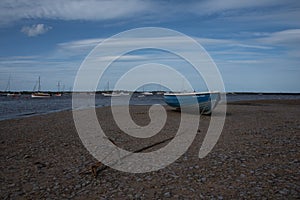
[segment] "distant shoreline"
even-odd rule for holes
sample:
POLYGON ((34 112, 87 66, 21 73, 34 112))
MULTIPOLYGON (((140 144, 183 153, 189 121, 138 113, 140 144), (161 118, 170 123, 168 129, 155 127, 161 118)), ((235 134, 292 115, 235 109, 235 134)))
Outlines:
MULTIPOLYGON (((227 95, 267 95, 300 95, 300 92, 226 92, 227 95)), ((63 92, 55 91, 39 91, 51 94, 63 93, 63 94, 82 93, 94 93, 98 94, 116 92, 126 92, 138 94, 144 92, 142 91, 135 91, 135 92, 123 90, 113 91, 109 90, 111 91, 95 91, 97 92, 89 91, 83 91, 77 92, 67 91, 63 92)), ((1 94, 12 93, 31 94, 35 92, 33 91, 0 91, 0 96, 1 94)), ((169 92, 167 91, 146 91, 149 92, 153 92, 154 94, 164 92, 169 92)))
MULTIPOLYGON (((261 103, 261 102, 266 103, 275 104, 273 103, 278 103, 282 104, 283 101, 285 103, 300 100, 300 97, 295 99, 270 99, 250 99, 252 98, 246 99, 237 99, 233 100, 229 98, 227 93, 227 104, 229 105, 242 104, 240 105, 247 104, 250 102, 261 103)), ((72 111, 72 107, 70 108, 66 108, 54 110, 50 110, 45 112, 24 112, 14 115, 8 115, 8 116, 1 119, 0 117, 0 122, 3 121, 15 119, 19 119, 28 118, 36 116, 52 114, 52 113, 56 113, 72 111)), ((95 106, 96 110, 97 108, 106 107, 111 107, 108 105, 99 105, 95 106)), ((244 93, 242 94, 236 94, 239 95, 253 95, 253 93, 244 93)), ((141 105, 146 106, 148 106, 148 104, 136 104, 136 105, 141 106, 141 105)), ((136 106, 133 103, 131 106, 136 106)), ((166 106, 165 104, 162 105, 166 106)), ((231 95, 233 94, 228 94, 231 95)), ((274 94, 277 95, 279 94, 274 94)))

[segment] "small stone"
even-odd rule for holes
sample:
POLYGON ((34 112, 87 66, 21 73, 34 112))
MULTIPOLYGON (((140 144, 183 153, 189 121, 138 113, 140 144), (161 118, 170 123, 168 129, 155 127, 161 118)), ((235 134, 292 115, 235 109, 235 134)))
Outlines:
POLYGON ((164 197, 169 198, 171 197, 171 193, 170 192, 166 192, 165 194, 164 192, 164 197))
POLYGON ((56 190, 60 188, 60 187, 61 186, 57 185, 52 188, 55 190, 56 190))
POLYGON ((24 159, 30 158, 32 156, 25 154, 24 157, 24 159))
POLYGON ((9 187, 14 187, 16 185, 13 183, 9 185, 7 186, 9 187))
POLYGON ((289 190, 285 188, 284 189, 279 191, 280 194, 284 195, 288 194, 289 190))
POLYGON ((202 181, 200 182, 205 182, 206 180, 205 176, 204 178, 203 176, 200 180, 202 181))
POLYGON ((81 184, 77 184, 76 186, 75 184, 75 189, 80 189, 81 188, 81 184))

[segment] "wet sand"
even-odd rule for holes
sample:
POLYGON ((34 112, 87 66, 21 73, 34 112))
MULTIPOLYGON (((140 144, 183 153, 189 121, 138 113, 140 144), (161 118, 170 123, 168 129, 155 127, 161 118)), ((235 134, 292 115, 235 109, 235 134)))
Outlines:
MULTIPOLYGON (((0 152, 1 158, 0 171, 1 199, 117 199, 163 199, 167 198, 178 199, 199 199, 203 198, 216 199, 248 198, 253 199, 300 199, 300 100, 261 100, 236 102, 228 104, 225 125, 220 138, 213 150, 203 159, 198 159, 198 153, 210 120, 209 116, 201 116, 198 133, 189 150, 174 163, 163 169, 153 172, 138 174, 125 173, 109 168, 98 167, 98 174, 95 178, 89 169, 97 162, 82 145, 73 122, 72 112, 68 111, 19 119, 0 121, 1 148, 0 152)), ((168 121, 159 134, 148 139, 135 139, 124 134, 115 124, 111 116, 110 108, 98 108, 97 112, 100 124, 109 138, 115 142, 118 146, 131 151, 135 151, 145 148, 143 152, 152 151, 166 145, 175 134, 178 128, 180 120, 180 113, 167 106, 168 121)), ((147 125, 149 119, 147 106, 131 106, 131 114, 136 123, 140 125, 147 125)))

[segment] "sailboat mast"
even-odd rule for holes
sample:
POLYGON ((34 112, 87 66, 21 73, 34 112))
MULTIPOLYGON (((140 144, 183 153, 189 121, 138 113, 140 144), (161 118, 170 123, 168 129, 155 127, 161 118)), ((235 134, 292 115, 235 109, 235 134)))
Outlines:
POLYGON ((60 82, 59 80, 57 86, 58 88, 58 92, 60 92, 60 82))
POLYGON ((41 88, 40 81, 40 77, 39 75, 38 84, 38 90, 40 93, 41 88))
POLYGON ((10 74, 8 81, 6 89, 7 92, 10 91, 10 84, 11 76, 10 74))

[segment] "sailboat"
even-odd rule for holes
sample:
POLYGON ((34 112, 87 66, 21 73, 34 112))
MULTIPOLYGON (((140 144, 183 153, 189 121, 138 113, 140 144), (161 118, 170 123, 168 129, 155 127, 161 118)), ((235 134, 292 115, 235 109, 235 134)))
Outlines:
POLYGON ((109 80, 107 83, 107 92, 102 93, 103 96, 108 97, 116 97, 121 96, 121 94, 114 92, 114 91, 110 93, 109 91, 108 93, 109 89, 109 80))
MULTIPOLYGON (((31 97, 34 98, 46 98, 50 97, 50 94, 48 93, 41 92, 40 75, 38 79, 38 91, 34 93, 31 94, 31 97)), ((34 89, 35 91, 35 88, 34 89)))
POLYGON ((21 95, 20 91, 19 93, 14 93, 16 92, 12 93, 10 91, 10 83, 11 77, 10 75, 8 81, 7 86, 5 91, 7 92, 3 95, 10 97, 20 97, 21 95))
POLYGON ((61 97, 62 95, 62 93, 60 91, 60 81, 58 81, 57 88, 58 86, 58 90, 56 94, 54 95, 57 97, 61 97))
POLYGON ((145 91, 144 86, 143 87, 143 92, 141 94, 145 96, 149 96, 154 95, 152 94, 154 93, 145 91))

